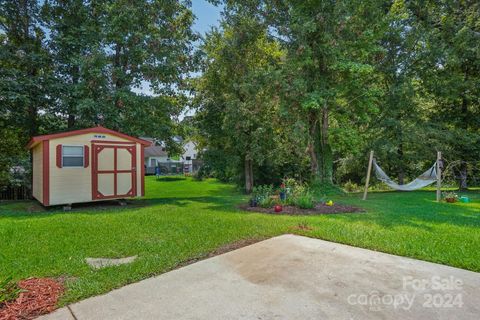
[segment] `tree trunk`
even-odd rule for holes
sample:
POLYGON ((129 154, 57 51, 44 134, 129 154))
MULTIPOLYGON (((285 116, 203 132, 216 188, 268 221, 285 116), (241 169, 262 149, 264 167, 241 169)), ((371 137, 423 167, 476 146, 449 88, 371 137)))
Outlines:
MULTIPOLYGON (((468 146, 463 146, 462 158, 461 160, 462 160, 460 171, 460 175, 459 188, 461 190, 467 190, 468 188, 467 177, 467 164, 466 159, 463 155, 468 154, 469 154, 470 150, 468 150, 468 146)), ((463 93, 462 98, 461 112, 463 116, 463 128, 467 133, 469 128, 468 123, 469 119, 468 110, 468 102, 465 95, 463 93)))
POLYGON ((246 156, 245 157, 244 165, 245 185, 245 189, 246 193, 251 193, 253 189, 253 162, 248 155, 246 156))
POLYGON ((312 177, 317 177, 319 173, 317 154, 317 144, 318 140, 315 138, 319 135, 318 130, 318 116, 316 112, 310 112, 309 117, 309 133, 310 137, 308 145, 308 153, 310 157, 310 163, 311 173, 312 177))
POLYGON ((397 150, 398 160, 398 183, 400 184, 404 184, 405 171, 404 168, 404 159, 403 144, 401 141, 397 150))
POLYGON ((468 189, 467 178, 467 162, 463 161, 462 161, 460 169, 460 175, 459 186, 459 190, 466 190, 468 189))
POLYGON ((333 183, 333 156, 330 144, 329 143, 328 131, 329 127, 329 112, 326 106, 322 110, 322 118, 320 132, 320 146, 319 150, 320 168, 320 181, 322 182, 333 183))
POLYGON ((329 143, 328 133, 329 125, 329 115, 328 108, 324 107, 320 113, 312 111, 309 116, 309 126, 310 142, 308 147, 308 151, 310 156, 311 172, 313 179, 323 182, 332 183, 333 181, 333 157, 331 147, 329 143))

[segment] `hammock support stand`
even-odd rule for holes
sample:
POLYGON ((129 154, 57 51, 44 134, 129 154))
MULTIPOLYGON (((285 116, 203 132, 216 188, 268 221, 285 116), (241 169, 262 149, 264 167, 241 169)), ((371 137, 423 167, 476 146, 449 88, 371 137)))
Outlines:
POLYGON ((435 164, 431 168, 416 179, 408 184, 404 185, 399 185, 392 181, 378 165, 374 159, 374 153, 372 150, 370 153, 365 184, 364 194, 362 199, 366 201, 368 194, 368 189, 372 170, 372 166, 375 165, 376 174, 379 179, 388 185, 392 188, 397 190, 408 191, 415 190, 417 189, 433 183, 436 181, 436 201, 440 203, 441 197, 441 183, 442 169, 441 165, 442 161, 442 155, 440 151, 437 151, 437 160, 435 164))

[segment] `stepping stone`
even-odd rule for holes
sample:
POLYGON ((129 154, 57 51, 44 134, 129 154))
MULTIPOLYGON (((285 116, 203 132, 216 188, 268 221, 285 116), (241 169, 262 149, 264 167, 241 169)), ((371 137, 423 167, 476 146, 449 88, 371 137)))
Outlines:
POLYGON ((98 269, 111 266, 116 266, 131 263, 139 256, 136 256, 138 255, 122 258, 115 259, 107 258, 86 258, 86 262, 94 269, 98 269))

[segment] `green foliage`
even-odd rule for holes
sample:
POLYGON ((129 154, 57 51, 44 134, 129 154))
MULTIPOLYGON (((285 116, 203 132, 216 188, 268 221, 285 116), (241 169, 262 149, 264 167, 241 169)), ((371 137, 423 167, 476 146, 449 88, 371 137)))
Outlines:
POLYGON ((361 187, 356 183, 351 181, 352 180, 348 180, 343 186, 343 190, 347 192, 357 192, 361 191, 361 187))
POLYGON ((312 209, 315 205, 315 200, 314 196, 312 192, 306 184, 299 182, 292 178, 286 178, 281 182, 285 185, 286 195, 285 204, 290 205, 296 206, 303 209, 312 209))
POLYGON ((459 197, 457 193, 452 191, 444 191, 446 192, 442 192, 442 198, 445 199, 455 199, 455 201, 457 201, 459 197))
POLYGON ((281 175, 290 170, 297 171, 294 167, 301 163, 300 169, 305 163, 303 130, 293 117, 282 114, 280 107, 280 99, 277 88, 281 85, 276 73, 286 53, 280 47, 280 43, 268 34, 268 28, 256 17, 240 12, 230 12, 222 22, 222 29, 218 30, 214 29, 208 34, 202 47, 204 72, 200 78, 195 80, 196 98, 198 107, 196 117, 200 135, 204 137, 203 143, 210 153, 221 154, 230 161, 222 167, 212 158, 204 159, 205 163, 215 169, 216 176, 223 180, 227 177, 245 186, 251 183, 249 177, 253 176, 254 184, 278 182, 281 175))
MULTIPOLYGON (((285 175, 305 177, 305 168, 309 169, 314 181, 340 184, 349 181, 362 184, 365 174, 366 154, 373 149, 387 171, 392 172, 400 183, 408 183, 408 176, 416 176, 432 163, 438 149, 450 160, 457 159, 466 161, 459 173, 460 187, 467 188, 468 163, 478 160, 479 146, 479 83, 479 64, 480 4, 474 1, 461 2, 449 1, 439 3, 431 0, 426 3, 399 0, 388 3, 380 1, 299 1, 289 0, 281 2, 268 0, 248 1, 231 1, 225 0, 225 12, 231 17, 246 15, 253 17, 269 31, 269 35, 277 40, 284 55, 282 62, 269 71, 276 88, 270 99, 279 99, 279 114, 290 119, 289 126, 298 125, 297 137, 289 143, 290 148, 296 147, 295 141, 300 141, 303 149, 301 163, 306 158, 307 166, 300 166, 298 171, 288 172, 268 171, 278 180, 285 175)), ((228 18, 221 27, 225 29, 233 24, 228 18)))
POLYGON ((7 277, 7 278, 0 280, 0 307, 1 307, 3 303, 11 301, 17 298, 18 294, 22 291, 17 285, 15 281, 12 280, 12 277, 7 277))
POLYGON ((324 196, 329 195, 343 195, 345 192, 337 185, 331 183, 318 181, 315 181, 310 184, 310 188, 315 194, 324 196))
POLYGON ((273 185, 258 185, 260 186, 255 186, 252 191, 252 199, 254 199, 257 201, 258 205, 262 207, 267 208, 271 207, 274 203, 272 197, 274 194, 274 190, 273 185))
POLYGON ((314 208, 315 204, 313 195, 308 191, 294 198, 294 205, 302 209, 310 209, 314 208))
POLYGON ((28 157, 23 148, 32 135, 56 132, 70 128, 83 128, 101 124, 134 136, 150 136, 166 141, 172 154, 178 153, 180 147, 172 141, 172 137, 179 131, 177 118, 188 103, 186 75, 196 68, 192 45, 198 38, 191 28, 194 18, 190 8, 191 1, 147 1, 143 0, 125 1, 75 1, 0 0, 0 133, 8 139, 0 148, 2 152, 0 160, 0 181, 2 185, 8 182, 8 169, 28 157), (141 93, 142 88, 154 92, 154 96, 141 93))

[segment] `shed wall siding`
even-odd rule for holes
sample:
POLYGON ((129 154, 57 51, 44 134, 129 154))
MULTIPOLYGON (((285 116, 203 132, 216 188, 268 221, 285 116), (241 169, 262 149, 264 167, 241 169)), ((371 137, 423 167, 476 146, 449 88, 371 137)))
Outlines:
MULTIPOLYGON (((95 137, 95 132, 86 134, 54 139, 50 140, 50 205, 55 205, 72 203, 87 202, 92 201, 92 168, 91 170, 92 160, 87 168, 58 168, 55 161, 56 157, 56 147, 58 144, 67 145, 91 146, 91 140, 120 141, 129 141, 109 134, 97 133, 105 137, 100 139, 95 137)), ((90 161, 94 150, 90 150, 90 161)))
POLYGON ((143 161, 141 153, 142 145, 138 143, 136 143, 136 155, 137 159, 136 164, 136 188, 137 196, 143 196, 141 195, 142 177, 142 167, 144 167, 144 161, 143 161))
POLYGON ((43 201, 43 159, 42 144, 38 144, 35 148, 32 149, 33 157, 33 163, 32 172, 33 170, 32 179, 32 194, 34 198, 41 202, 43 201))

